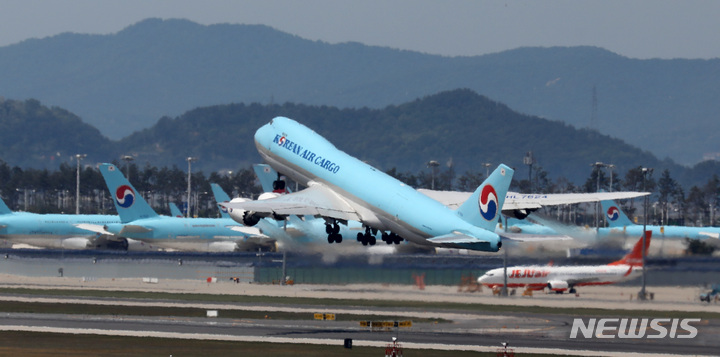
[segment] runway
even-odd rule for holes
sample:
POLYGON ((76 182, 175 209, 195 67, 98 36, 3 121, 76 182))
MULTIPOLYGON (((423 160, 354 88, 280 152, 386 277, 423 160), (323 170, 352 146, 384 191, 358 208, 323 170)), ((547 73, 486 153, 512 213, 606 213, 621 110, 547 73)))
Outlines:
POLYGON ((698 296, 704 285, 717 279, 717 259, 696 259, 654 260, 651 265, 649 290, 653 295, 653 301, 637 301, 638 281, 613 286, 581 287, 576 295, 535 294, 531 297, 515 296, 500 299, 488 290, 473 292, 457 285, 461 277, 497 267, 498 256, 364 256, 340 257, 331 263, 315 257, 289 257, 287 274, 282 272, 282 255, 275 253, 247 254, 134 254, 99 252, 8 251, 0 262, 0 301, 22 301, 29 304, 67 303, 88 305, 197 308, 220 311, 218 318, 198 318, 171 314, 159 317, 132 315, 79 315, 60 312, 37 314, 1 311, 0 330, 38 331, 126 336, 155 336, 172 338, 341 345, 345 339, 352 339, 354 345, 383 347, 394 337, 399 337, 406 349, 433 349, 496 352, 502 342, 509 342, 519 353, 569 354, 593 356, 664 355, 717 355, 720 348, 720 304, 699 303, 698 296), (702 317, 695 338, 628 339, 569 338, 574 318, 592 318, 677 317, 702 317), (377 331, 360 326, 360 321, 315 321, 310 317, 315 313, 330 313, 372 320, 375 316, 396 316, 400 319, 416 320, 411 327, 377 331), (285 298, 282 302, 266 303, 228 302, 228 297, 267 297, 285 298), (270 319, 226 317, 222 312, 229 311, 263 311, 270 319), (117 297, 100 299, 81 295, 90 290, 117 291, 117 297), (307 318, 293 319, 271 318, 277 312, 307 313, 307 318), (287 287, 270 283, 288 274, 298 283, 287 287), (127 292, 149 292, 156 295, 151 298, 135 299, 124 296, 127 292), (413 284, 413 276, 426 275, 424 290, 413 284), (41 290, 28 294, 12 293, 17 288, 41 290), (449 322, 429 323, 418 319, 443 319, 449 322), (186 301, 181 297, 190 294, 200 300, 186 301), (387 307, 382 301, 390 301, 399 307, 387 307), (240 283, 231 282, 230 277, 241 277, 240 283), (76 296, 58 296, 53 290, 76 296), (217 278, 214 283, 207 283, 208 276, 217 278))
MULTIPOLYGON (((698 327, 698 336, 692 340, 680 339, 569 339, 570 327, 575 316, 561 313, 495 312, 479 312, 471 310, 474 302, 500 301, 498 297, 457 293, 456 288, 428 287, 421 291, 411 287, 391 287, 372 285, 346 286, 291 286, 243 284, 175 280, 146 284, 137 279, 101 279, 90 281, 68 278, 44 278, 28 286, 38 288, 90 290, 109 289, 124 291, 168 291, 185 293, 202 291, 207 294, 207 301, 186 301, 170 299, 84 298, 54 296, 49 292, 45 295, 22 295, 2 293, 1 300, 50 303, 79 303, 91 305, 190 307, 221 311, 219 318, 195 318, 176 316, 155 317, 135 316, 4 313, 0 329, 11 330, 181 338, 341 345, 348 337, 357 346, 384 346, 393 337, 399 337, 406 348, 475 350, 495 352, 502 342, 508 342, 520 353, 568 353, 580 355, 622 355, 635 354, 716 355, 720 344, 716 337, 720 334, 720 320, 705 318, 698 327), (316 321, 311 318, 313 313, 333 313, 337 315, 396 316, 403 318, 440 318, 450 321, 445 323, 413 323, 412 327, 373 332, 356 321, 316 321), (269 304, 225 302, 212 301, 223 295, 324 297, 347 299, 354 296, 362 303, 368 295, 367 306, 345 305, 315 305, 307 303, 275 303, 269 304), (222 318, 223 310, 239 310, 266 311, 270 316, 277 311, 307 313, 307 320, 222 318), (402 293, 404 301, 439 301, 438 308, 374 307, 372 301, 391 300, 402 293), (468 309, 457 309, 458 302, 467 303, 468 309), (443 301, 453 308, 442 308, 443 301)), ((548 295, 533 299, 511 298, 506 302, 517 304, 528 302, 544 305, 551 308, 568 304, 580 298, 548 295)), ((0 277, 3 286, 17 286, 21 279, 8 275, 0 277)), ((644 309, 663 311, 669 304, 659 302, 640 306, 644 309)), ((579 299, 586 305, 597 298, 588 297, 579 299)), ((715 311, 718 305, 698 305, 715 311)), ((611 297, 603 303, 612 303, 611 297)))

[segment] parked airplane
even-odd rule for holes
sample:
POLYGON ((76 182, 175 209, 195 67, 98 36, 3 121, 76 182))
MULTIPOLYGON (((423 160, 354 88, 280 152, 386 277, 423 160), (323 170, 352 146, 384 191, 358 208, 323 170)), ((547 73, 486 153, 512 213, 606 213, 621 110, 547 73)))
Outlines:
MULTIPOLYGON (((507 268, 507 284, 509 288, 526 288, 532 290, 542 290, 546 288, 557 293, 561 293, 569 289, 569 293, 575 293, 575 286, 600 285, 612 284, 637 277, 642 271, 642 254, 643 238, 641 237, 630 252, 620 260, 605 265, 591 266, 565 266, 561 267, 549 266, 516 266, 507 268)), ((502 287, 504 283, 504 268, 498 268, 486 272, 482 277, 478 278, 478 283, 491 288, 502 287)), ((649 247, 652 233, 648 230, 645 246, 645 251, 649 247)))
POLYGON ((231 219, 193 218, 184 218, 160 216, 150 207, 141 195, 136 195, 136 190, 116 167, 111 164, 101 164, 99 168, 111 193, 116 208, 120 217, 120 223, 109 223, 101 226, 89 224, 79 225, 80 227, 100 233, 125 237, 151 242, 161 247, 185 250, 210 251, 221 251, 254 250, 258 244, 264 244, 272 248, 275 243, 266 236, 261 234, 257 228, 241 226, 231 219))
POLYGON ((500 165, 463 205, 453 210, 365 163, 339 150, 328 141, 310 129, 288 118, 277 117, 256 131, 255 141, 259 154, 274 168, 309 188, 266 200, 222 204, 230 209, 229 214, 237 221, 253 226, 263 217, 283 218, 290 215, 312 215, 324 218, 328 242, 343 242, 339 224, 353 220, 361 222, 365 228, 365 233, 358 233, 357 239, 366 244, 374 245, 376 241, 373 231, 382 233, 382 241, 399 244, 403 239, 419 244, 487 251, 498 251, 501 245, 500 236, 493 232, 514 171, 505 165, 500 165))
MULTIPOLYGON (((527 194, 512 192, 508 192, 502 208, 502 212, 505 216, 523 219, 536 210, 545 206, 563 205, 621 199, 629 199, 648 195, 651 193, 645 192, 619 192, 576 193, 569 193, 551 194, 537 193, 527 194)), ((442 191, 423 189, 418 189, 418 191, 452 208, 457 208, 471 196, 472 192, 442 191)))
MULTIPOLYGON (((614 201, 608 200, 606 201, 601 201, 603 211, 606 212, 606 217, 608 224, 608 228, 600 228, 597 232, 602 236, 611 236, 615 235, 630 236, 640 235, 643 229, 643 225, 633 223, 625 214, 614 201)), ((660 239, 671 238, 676 238, 680 239, 684 238, 704 240, 709 238, 720 239, 720 227, 698 227, 676 226, 669 226, 647 225, 646 229, 652 232, 653 236, 660 239)))
POLYGON ((25 212, 12 212, 2 199, 0 200, 0 238, 9 240, 10 242, 27 244, 38 247, 72 249, 112 249, 135 250, 149 250, 154 248, 150 245, 139 241, 117 236, 93 233, 77 227, 76 224, 90 224, 101 225, 119 223, 120 217, 113 215, 83 215, 61 214, 40 214, 25 212))

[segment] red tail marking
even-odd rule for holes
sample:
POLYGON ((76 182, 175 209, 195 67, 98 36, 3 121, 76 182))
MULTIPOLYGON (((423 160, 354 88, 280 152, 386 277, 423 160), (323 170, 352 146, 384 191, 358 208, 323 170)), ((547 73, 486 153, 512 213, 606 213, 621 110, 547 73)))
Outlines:
MULTIPOLYGON (((641 237, 635 245, 632 251, 620 260, 607 264, 609 265, 623 265, 638 266, 642 266, 642 244, 643 238, 641 237)), ((647 251, 651 241, 652 231, 645 231, 646 239, 645 250, 647 251)))

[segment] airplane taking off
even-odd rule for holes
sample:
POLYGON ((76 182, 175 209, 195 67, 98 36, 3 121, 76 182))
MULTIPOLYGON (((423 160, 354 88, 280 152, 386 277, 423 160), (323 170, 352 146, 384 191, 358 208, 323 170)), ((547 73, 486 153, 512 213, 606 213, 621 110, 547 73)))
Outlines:
MULTIPOLYGON (((562 267, 548 266, 516 266, 507 268, 507 283, 509 288, 526 288, 530 290, 542 290, 546 288, 557 293, 561 293, 569 289, 569 293, 575 293, 575 286, 600 285, 606 285, 636 278, 643 270, 642 262, 643 238, 641 237, 630 252, 620 260, 605 265, 591 266, 566 266, 562 267)), ((489 271, 479 278, 477 282, 491 288, 502 287, 504 283, 504 268, 498 268, 489 271)), ((645 244, 645 251, 650 244, 652 232, 647 231, 647 238, 645 244)))
POLYGON ((364 244, 374 245, 377 241, 372 232, 382 232, 382 240, 398 244, 404 239, 418 244, 485 251, 498 251, 501 246, 501 237, 494 231, 514 170, 501 164, 458 210, 451 209, 390 176, 339 150, 331 143, 310 129, 295 121, 284 117, 277 117, 256 131, 254 139, 259 153, 273 168, 308 187, 302 191, 286 194, 267 200, 236 203, 224 203, 232 218, 247 225, 255 225, 261 218, 270 217, 281 219, 290 215, 308 215, 324 217, 328 242, 342 242, 339 224, 354 220, 363 223, 366 233, 358 233, 357 239, 364 244))
POLYGON ((261 234, 257 228, 241 226, 231 219, 195 218, 185 218, 162 216, 158 215, 135 189, 117 168, 111 164, 101 164, 99 168, 109 189, 120 218, 120 223, 110 223, 103 225, 82 224, 77 227, 105 234, 126 237, 146 241, 167 248, 186 250, 211 251, 231 251, 242 250, 256 245, 256 241, 269 242, 268 237, 261 234))
MULTIPOLYGON (((599 228, 598 233, 601 236, 611 236, 615 235, 630 236, 640 235, 643 229, 643 225, 633 223, 624 213, 614 201, 601 201, 602 208, 605 213, 608 224, 608 228, 599 228)), ((669 226, 646 225, 646 230, 652 231, 653 236, 660 239, 670 238, 671 239, 681 239, 685 238, 703 240, 710 238, 716 239, 720 239, 720 227, 703 227, 669 226)))
POLYGON ((61 214, 40 214, 25 212, 12 212, 2 199, 0 200, 0 238, 9 240, 14 243, 22 243, 45 248, 82 249, 108 249, 141 250, 154 249, 150 245, 135 240, 119 237, 93 233, 77 227, 78 224, 88 224, 101 225, 119 223, 120 217, 113 215, 83 215, 61 214))

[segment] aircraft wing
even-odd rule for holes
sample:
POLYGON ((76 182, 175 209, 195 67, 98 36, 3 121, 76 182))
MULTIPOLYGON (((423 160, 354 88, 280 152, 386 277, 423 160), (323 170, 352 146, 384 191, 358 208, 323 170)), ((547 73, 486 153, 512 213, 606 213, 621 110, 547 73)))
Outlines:
POLYGON ((93 232, 105 235, 114 235, 113 233, 109 232, 104 229, 104 226, 100 225, 85 223, 82 223, 78 224, 74 224, 75 227, 93 232))
MULTIPOLYGON (((594 202, 608 200, 614 200, 627 199, 649 195, 647 192, 634 192, 608 192, 586 193, 548 194, 524 194, 513 192, 508 192, 502 208, 503 211, 508 210, 536 209, 546 206, 581 203, 586 202, 594 202)), ((452 208, 457 208, 469 198, 472 193, 468 192, 444 191, 438 191, 423 189, 418 189, 418 191, 452 208)))
POLYGON ((460 244, 481 243, 486 241, 470 235, 455 231, 451 233, 439 236, 428 238, 427 241, 437 244, 460 244))
POLYGON ((148 233, 152 231, 153 229, 138 225, 125 224, 119 233, 120 237, 128 233, 148 233))
POLYGON ((227 225, 226 228, 242 233, 252 236, 262 238, 270 238, 261 232, 259 228, 254 227, 250 227, 235 225, 227 225))
POLYGON ((297 192, 281 195, 277 197, 264 200, 241 202, 225 202, 220 204, 230 209, 240 209, 270 216, 305 215, 319 216, 344 220, 361 220, 356 210, 337 194, 332 190, 323 184, 310 181, 307 189, 297 192))

